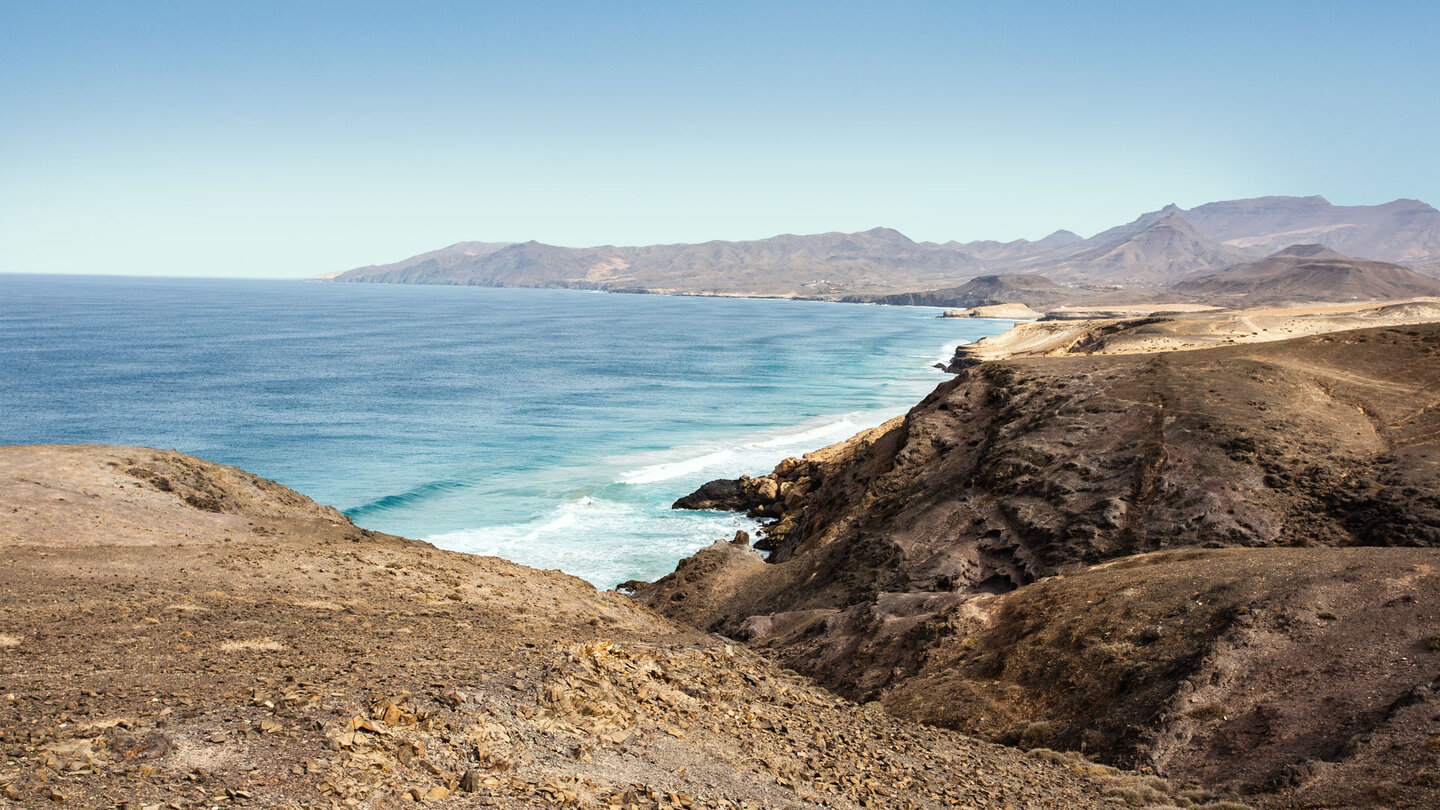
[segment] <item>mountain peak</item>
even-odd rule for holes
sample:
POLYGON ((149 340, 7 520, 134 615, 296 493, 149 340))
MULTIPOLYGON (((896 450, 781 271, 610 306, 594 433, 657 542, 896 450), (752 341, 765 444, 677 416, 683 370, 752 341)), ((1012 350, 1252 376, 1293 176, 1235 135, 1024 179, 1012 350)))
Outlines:
POLYGON ((1059 229, 1034 243, 1040 245, 1064 245, 1077 244, 1083 241, 1083 238, 1071 231, 1063 229, 1059 229))
POLYGON ((1147 225, 1137 236, 1148 231, 1164 229, 1178 230, 1193 235, 1198 239, 1205 239, 1194 228, 1192 224, 1183 216, 1181 210, 1171 205, 1157 213, 1162 214, 1147 225))
POLYGON ((1305 243, 1292 245, 1273 254, 1272 257, 1322 258, 1327 259, 1350 259, 1320 243, 1305 243))
POLYGON ((858 234, 888 241, 914 244, 912 240, 897 230, 881 226, 873 228, 858 234))
POLYGON ((1418 199, 1406 198, 1399 198, 1383 205, 1380 207, 1395 209, 1419 211, 1430 213, 1439 213, 1436 208, 1418 199))

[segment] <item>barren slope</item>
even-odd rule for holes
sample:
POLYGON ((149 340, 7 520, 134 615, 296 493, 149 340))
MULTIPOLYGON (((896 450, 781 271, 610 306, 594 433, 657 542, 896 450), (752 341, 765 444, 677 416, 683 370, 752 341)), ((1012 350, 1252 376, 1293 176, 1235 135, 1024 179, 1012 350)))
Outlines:
POLYGON ((1234 266, 1219 272, 1174 284, 1172 290, 1212 301, 1255 304, 1294 301, 1312 302, 1366 300, 1391 300, 1440 295, 1440 280, 1419 274, 1401 265, 1355 259, 1338 253, 1319 244, 1292 245, 1259 261, 1234 266))
POLYGON ((598 593, 578 579, 360 530, 339 515, 269 481, 179 454, 139 448, 0 447, 0 544, 7 562, 0 590, 0 803, 7 806, 140 807, 396 807, 413 800, 455 807, 934 807, 949 806, 1102 807, 1101 792, 1135 780, 1073 760, 1051 762, 855 707, 721 640, 678 627, 614 593, 598 593))

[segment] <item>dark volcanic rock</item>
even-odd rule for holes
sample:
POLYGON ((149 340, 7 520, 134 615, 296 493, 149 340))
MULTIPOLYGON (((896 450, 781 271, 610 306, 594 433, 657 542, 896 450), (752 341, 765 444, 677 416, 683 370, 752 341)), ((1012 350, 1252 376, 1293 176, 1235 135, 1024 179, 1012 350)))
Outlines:
POLYGON ((675 501, 671 508, 694 510, 719 510, 742 511, 750 508, 750 502, 739 480, 729 479, 717 479, 706 483, 694 492, 675 501))

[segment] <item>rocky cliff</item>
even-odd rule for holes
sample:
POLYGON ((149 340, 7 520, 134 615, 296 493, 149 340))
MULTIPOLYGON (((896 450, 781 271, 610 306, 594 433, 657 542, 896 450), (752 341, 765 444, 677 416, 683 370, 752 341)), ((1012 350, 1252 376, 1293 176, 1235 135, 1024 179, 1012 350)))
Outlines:
POLYGON ((1262 802, 1357 806, 1378 800, 1418 807, 1435 800, 1440 779, 1425 745, 1437 733, 1440 620, 1426 608, 1440 593, 1440 325, 1432 323, 1191 351, 1028 358, 980 363, 940 387, 902 419, 804 459, 787 460, 766 477, 711 484, 680 505, 745 509, 774 520, 755 552, 730 543, 702 551, 639 596, 668 614, 768 649, 792 666, 859 700, 878 700, 898 714, 1025 744, 1074 748, 1249 794, 1262 802))

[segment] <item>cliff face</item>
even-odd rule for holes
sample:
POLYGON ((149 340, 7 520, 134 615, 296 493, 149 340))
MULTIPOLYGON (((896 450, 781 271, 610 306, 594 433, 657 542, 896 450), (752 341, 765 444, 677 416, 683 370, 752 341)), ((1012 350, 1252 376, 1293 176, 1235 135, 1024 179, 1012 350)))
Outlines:
MULTIPOLYGON (((719 505, 776 517, 761 545, 772 551, 768 565, 744 549, 706 550, 639 596, 673 615, 771 649, 792 665, 855 698, 880 699, 898 713, 1010 739, 1026 741, 1096 750, 1120 762, 1156 764, 1170 774, 1248 790, 1348 791, 1341 774, 1371 766, 1361 741, 1395 705, 1415 703, 1440 676, 1440 655, 1426 652, 1431 619, 1384 606, 1421 604, 1437 595, 1440 531, 1440 324, 1344 332, 1259 345, 1156 354, 1038 358, 983 363, 940 387, 898 423, 732 486, 707 485, 719 505), (1245 659, 1252 669, 1294 670, 1315 704, 1284 706, 1283 677, 1261 688, 1228 670, 1222 646, 1241 647, 1246 613, 1272 643, 1245 659), (1322 670, 1304 662, 1306 642, 1326 633, 1327 642, 1360 644, 1359 656, 1406 658, 1405 667, 1322 670), (1185 683, 1216 676, 1222 686, 1205 692, 1217 716, 1178 728, 1174 718, 1201 710, 1187 702, 1185 683), (1305 733, 1297 720, 1320 705, 1345 706, 1343 728, 1305 733), (1168 550, 1234 548, 1214 558, 1168 550), (1117 574, 1113 560, 1154 560, 1117 574), (1332 591, 1344 610, 1326 609, 1332 591), (1390 627, 1383 643, 1369 633, 1390 627), (1349 764, 1309 767, 1308 760, 1349 764)), ((1414 718, 1400 735, 1423 743, 1414 718)))
POLYGON ((1145 781, 1073 759, 1046 760, 854 706, 736 646, 669 622, 616 593, 599 593, 578 579, 360 530, 340 515, 268 480, 173 452, 111 447, 0 447, 0 545, 7 567, 0 593, 0 748, 0 805, 110 807, 121 796, 136 806, 395 807, 417 801, 455 807, 941 807, 994 804, 1056 808, 1109 806, 1102 791, 1145 781))

